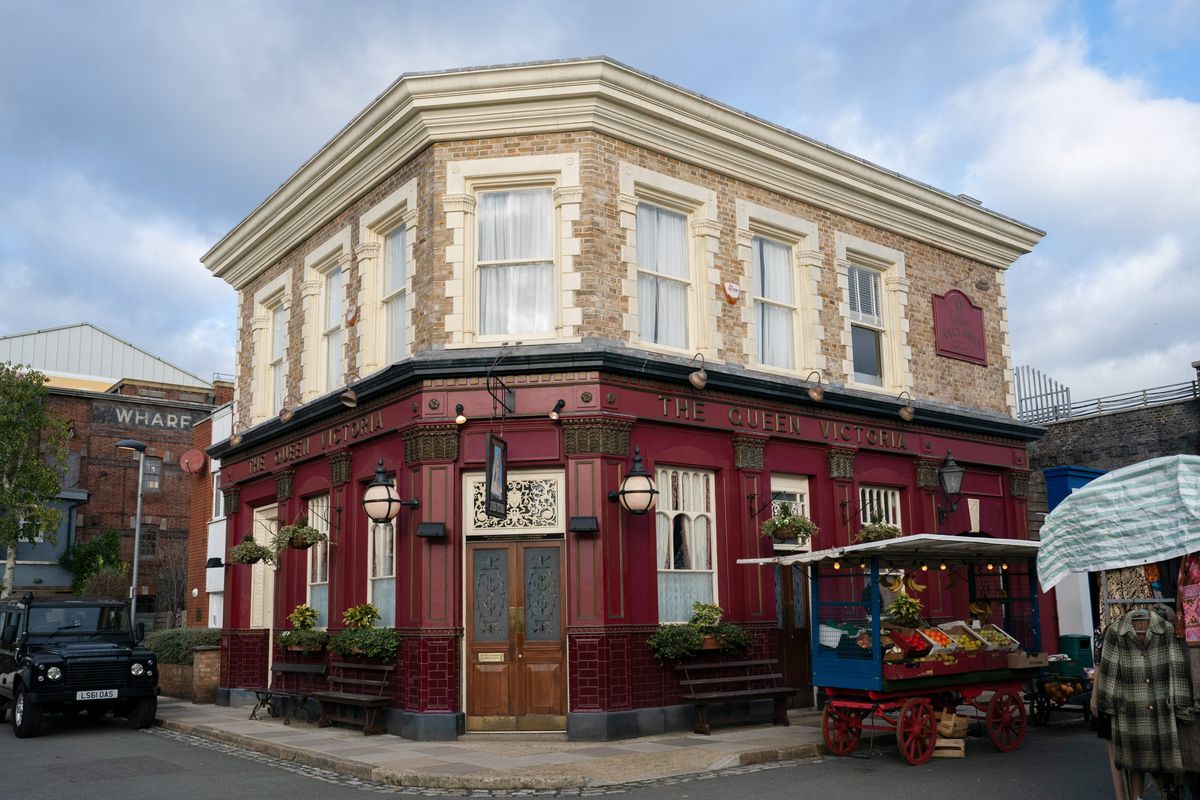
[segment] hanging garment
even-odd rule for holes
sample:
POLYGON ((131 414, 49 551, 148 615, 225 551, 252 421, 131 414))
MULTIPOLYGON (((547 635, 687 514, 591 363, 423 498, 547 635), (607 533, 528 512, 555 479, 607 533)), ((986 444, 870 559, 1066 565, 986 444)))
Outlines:
POLYGON ((1183 639, 1188 646, 1200 648, 1200 554, 1188 554, 1182 561, 1178 575, 1177 594, 1177 605, 1178 611, 1175 622, 1175 632, 1177 637, 1183 639))
POLYGON ((1143 609, 1124 615, 1106 630, 1102 649, 1097 703, 1099 711, 1112 717, 1112 735, 1116 765, 1135 771, 1157 773, 1177 773, 1183 770, 1177 721, 1193 722, 1195 717, 1190 676, 1183 650, 1169 625, 1158 615, 1143 609), (1149 616, 1150 623, 1143 642, 1134 630, 1131 617, 1149 616))
POLYGON ((1119 619, 1129 610, 1138 606, 1118 601, 1133 599, 1150 599, 1154 596, 1142 566, 1121 569, 1109 570, 1105 572, 1107 600, 1101 596, 1098 612, 1096 618, 1100 620, 1100 626, 1103 630, 1119 619), (1107 605, 1107 617, 1104 612, 1107 605))

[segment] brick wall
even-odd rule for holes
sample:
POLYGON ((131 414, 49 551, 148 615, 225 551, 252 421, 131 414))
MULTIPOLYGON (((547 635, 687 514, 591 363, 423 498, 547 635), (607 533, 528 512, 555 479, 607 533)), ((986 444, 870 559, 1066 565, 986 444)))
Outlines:
POLYGON ((228 689, 257 687, 265 685, 268 678, 268 629, 226 629, 222 630, 220 654, 220 687, 228 689))
MULTIPOLYGON (((414 248, 416 261, 414 346, 417 352, 447 344, 444 318, 452 309, 444 285, 451 277, 445 249, 454 242, 441 208, 448 161, 571 152, 581 153, 580 176, 584 188, 580 219, 574 229, 581 242, 582 287, 575 297, 583 313, 582 336, 618 341, 626 339, 621 322, 629 301, 621 294, 623 231, 618 223, 619 163, 625 161, 717 191, 720 240, 715 262, 722 281, 741 281, 743 267, 737 253, 735 201, 743 199, 811 221, 818 225, 822 272, 820 293, 824 300, 819 322, 826 332, 821 349, 834 380, 845 380, 840 368, 847 351, 841 341, 843 293, 837 287, 835 232, 847 233, 904 252, 910 286, 907 317, 914 395, 996 412, 1007 412, 1005 362, 1006 335, 1001 271, 921 243, 831 213, 823 209, 590 131, 441 143, 425 150, 245 287, 238 330, 239 419, 249 419, 251 365, 255 356, 250 331, 254 292, 281 274, 289 273, 294 298, 289 318, 288 393, 298 396, 304 323, 298 299, 304 256, 349 224, 354 247, 358 245, 358 220, 362 213, 404 182, 417 177, 420 216, 414 248), (931 296, 957 286, 985 309, 987 367, 937 356, 934 351, 931 296), (973 286, 978 278, 986 278, 990 288, 984 292, 973 286)), ((720 358, 735 365, 745 363, 743 306, 723 304, 718 329, 724 340, 720 358)), ((359 331, 350 331, 348 369, 352 369, 359 331)), ((349 285, 352 297, 360 282, 357 263, 351 266, 349 285)), ((708 299, 717 299, 718 284, 700 287, 708 299)))

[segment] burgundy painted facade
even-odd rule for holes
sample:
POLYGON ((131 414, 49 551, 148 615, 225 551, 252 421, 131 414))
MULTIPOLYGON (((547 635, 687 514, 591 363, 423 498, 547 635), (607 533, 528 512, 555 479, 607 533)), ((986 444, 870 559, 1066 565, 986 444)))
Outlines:
MULTIPOLYGON (((511 469, 564 470, 567 517, 596 516, 599 533, 565 533, 564 589, 567 609, 569 712, 611 712, 678 704, 680 692, 673 671, 654 660, 644 641, 658 622, 654 515, 630 516, 607 499, 629 465, 634 444, 649 464, 712 469, 716 479, 718 601, 732 621, 745 624, 756 637, 754 656, 778 656, 774 567, 737 565, 737 559, 772 555, 772 544, 761 536, 755 512, 769 502, 771 474, 808 477, 810 514, 822 529, 813 543, 817 549, 850 543, 857 527, 859 483, 899 488, 905 532, 959 533, 970 529, 966 498, 979 500, 979 531, 997 537, 1026 538, 1026 459, 1024 439, 969 433, 884 416, 852 415, 804 400, 777 402, 620 376, 563 374, 515 379, 518 414, 502 422, 511 469), (966 469, 963 502, 939 525, 940 490, 927 479, 949 450, 966 469), (603 438, 567 447, 568 429, 585 425, 609 425, 628 446, 618 454, 603 438), (560 422, 551 422, 545 414, 560 397, 567 402, 560 422)), ((420 499, 419 509, 402 509, 398 518, 396 627, 403 638, 394 679, 394 708, 419 714, 463 711, 464 556, 462 474, 483 470, 485 434, 502 423, 488 420, 493 405, 480 380, 462 378, 444 390, 427 380, 421 390, 403 390, 222 460, 222 484, 229 498, 227 544, 231 546, 251 533, 253 509, 279 502, 281 519, 292 522, 310 495, 331 493, 330 620, 335 629, 344 608, 366 601, 368 522, 360 507, 363 486, 372 478, 379 459, 398 476, 400 495, 420 499), (418 522, 445 522, 446 539, 417 538, 418 522), (331 463, 349 454, 349 480, 334 484, 331 463), (420 448, 421 436, 456 439, 456 448, 420 448), (456 427, 453 409, 461 402, 470 421, 456 427)), ((267 673, 266 631, 250 631, 250 567, 234 565, 228 572, 221 685, 227 689, 263 684, 267 673)), ((288 611, 306 599, 304 551, 289 551, 276 574, 274 628, 284 627, 288 611)), ((966 614, 965 585, 945 594, 932 588, 923 599, 931 615, 966 614)), ((1042 635, 1057 636, 1047 614, 1042 635)))

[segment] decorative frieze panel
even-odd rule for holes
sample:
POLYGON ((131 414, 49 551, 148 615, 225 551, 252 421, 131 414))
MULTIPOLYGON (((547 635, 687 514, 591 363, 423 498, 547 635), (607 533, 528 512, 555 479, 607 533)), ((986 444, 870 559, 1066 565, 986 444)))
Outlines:
POLYGON ((340 485, 349 482, 350 478, 351 453, 348 449, 332 453, 328 456, 328 460, 330 467, 330 479, 332 485, 340 485))
POLYGON ((224 504, 225 514, 236 513, 238 509, 238 505, 240 497, 240 487, 229 487, 221 490, 224 496, 224 504))
POLYGON ((1029 494, 1029 487, 1030 473, 1023 471, 1010 471, 1008 475, 1010 495, 1017 498, 1028 498, 1029 494))
POLYGON ((764 454, 766 439, 758 437, 742 436, 734 436, 732 440, 734 451, 735 466, 739 469, 761 471, 764 467, 764 454))
POLYGON ((827 451, 830 479, 852 480, 854 475, 854 462, 857 451, 849 449, 830 447, 827 451))
POLYGON ((937 461, 925 459, 918 459, 915 464, 916 474, 916 480, 918 488, 927 489, 936 489, 940 487, 939 471, 941 464, 937 461))
POLYGON ((293 483, 294 471, 289 469, 281 471, 275 474, 276 484, 276 498, 280 501, 286 500, 292 497, 293 491, 293 483))
POLYGON ((454 424, 446 425, 431 425, 417 426, 404 431, 403 436, 405 447, 404 459, 406 464, 412 464, 433 461, 456 461, 459 453, 459 437, 458 426, 454 424))
POLYGON ((563 419, 564 448, 566 455, 595 454, 626 456, 630 453, 630 435, 632 428, 632 421, 623 419, 599 418, 563 419))
POLYGON ((507 516, 502 519, 487 516, 485 508, 484 476, 479 473, 464 476, 464 499, 467 535, 482 535, 505 532, 538 533, 563 533, 566 525, 565 506, 564 477, 562 472, 541 472, 537 473, 510 473, 507 482, 507 516))

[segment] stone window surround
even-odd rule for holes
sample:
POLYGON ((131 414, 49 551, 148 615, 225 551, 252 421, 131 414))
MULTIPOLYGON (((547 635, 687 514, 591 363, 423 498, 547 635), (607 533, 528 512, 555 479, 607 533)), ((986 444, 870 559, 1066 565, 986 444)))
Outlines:
MULTIPOLYGON (((304 347, 301 354, 300 402, 306 403, 341 386, 326 386, 328 366, 324 338, 325 278, 332 269, 340 269, 343 273, 343 289, 348 292, 350 280, 349 270, 352 262, 351 243, 351 229, 347 225, 308 254, 304 260, 304 277, 300 290, 304 319, 304 347)), ((348 328, 345 319, 349 307, 343 306, 342 330, 348 338, 348 328)), ((347 352, 344 356, 344 374, 351 367, 347 352)))
POLYGON ((549 335, 517 334, 523 342, 581 342, 582 309, 576 305, 576 295, 582 284, 577 262, 581 252, 581 241, 574 233, 574 226, 580 218, 583 191, 579 173, 580 153, 569 153, 451 161, 447 163, 446 190, 441 202, 452 241, 446 248, 446 260, 451 270, 451 279, 445 282, 446 297, 452 302, 450 312, 445 317, 445 328, 450 337, 447 348, 494 345, 511 338, 512 334, 482 337, 478 333, 477 283, 474 269, 476 228, 476 194, 482 190, 502 190, 551 185, 555 211, 554 262, 559 303, 556 312, 555 333, 549 335))
POLYGON ((736 237, 738 257, 742 267, 740 286, 743 306, 741 317, 746 326, 747 333, 743 347, 747 365, 753 369, 784 375, 805 377, 815 370, 825 374, 827 362, 820 349, 826 335, 819 318, 824 304, 819 290, 822 273, 818 226, 813 222, 740 199, 735 202, 737 225, 736 237), (752 244, 756 235, 791 246, 792 251, 796 313, 794 344, 795 365, 790 371, 758 362, 758 335, 753 296, 754 285, 752 244))
POLYGON ((909 324, 906 313, 910 283, 905 274, 905 256, 903 252, 849 234, 835 232, 837 281, 839 296, 839 312, 842 322, 842 342, 846 355, 842 367, 847 387, 896 396, 902 391, 911 391, 913 384, 911 369, 912 352, 908 342, 909 324), (851 316, 849 302, 849 272, 851 265, 880 271, 881 301, 884 322, 880 349, 883 372, 883 385, 879 386, 855 381, 852 354, 851 316))
POLYGON ((717 217, 717 192, 625 161, 618 164, 619 176, 619 225, 625 232, 625 242, 621 250, 621 259, 626 271, 622 289, 629 306, 623 317, 623 326, 630 346, 688 357, 700 352, 709 362, 720 363, 719 353, 724 344, 718 325, 724 300, 717 294, 721 284, 721 275, 715 260, 719 245, 720 227, 717 217), (686 215, 690 232, 689 263, 691 278, 688 301, 688 345, 681 349, 641 340, 638 314, 637 207, 642 201, 686 215))
MULTIPOLYGON (((774 502, 774 494, 778 492, 794 493, 803 498, 803 507, 802 511, 792 508, 793 514, 800 513, 810 519, 813 519, 812 499, 808 476, 779 473, 772 473, 770 477, 770 487, 772 503, 767 506, 765 517, 774 517, 770 509, 774 502)), ((788 550, 794 552, 811 552, 813 548, 813 540, 811 536, 805 543, 798 545, 782 544, 775 544, 774 548, 780 550, 788 550)))
MULTIPOLYGON (((285 272, 254 293, 254 312, 251 322, 251 333, 254 351, 251 355, 252 370, 251 377, 251 398, 250 427, 273 416, 278 411, 271 408, 273 388, 270 384, 271 316, 274 309, 281 306, 289 315, 292 307, 290 272, 285 272)), ((290 346, 290 326, 285 324, 284 359, 284 372, 285 390, 283 394, 286 398, 287 362, 287 353, 290 346)))
POLYGON ((357 301, 359 317, 356 327, 358 333, 357 370, 360 378, 386 367, 386 315, 382 306, 384 294, 383 257, 386 237, 402 224, 406 230, 405 278, 405 335, 403 357, 411 354, 414 341, 414 314, 415 244, 419 219, 419 207, 417 201, 417 179, 413 178, 362 214, 359 221, 359 243, 356 248, 360 285, 357 301))

